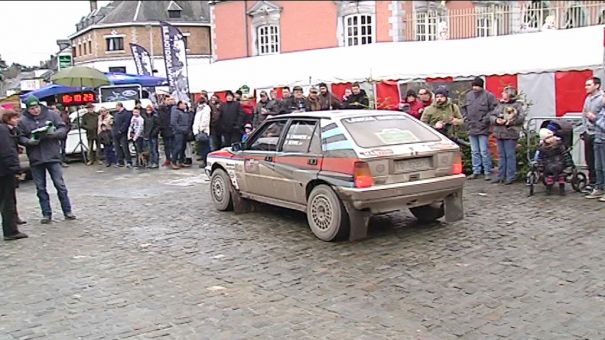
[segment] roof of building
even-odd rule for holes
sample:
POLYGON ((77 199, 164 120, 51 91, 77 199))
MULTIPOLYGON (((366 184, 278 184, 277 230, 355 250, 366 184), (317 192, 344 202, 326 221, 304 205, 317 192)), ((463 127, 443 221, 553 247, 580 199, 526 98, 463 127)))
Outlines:
POLYGON ((76 25, 77 33, 93 25, 103 25, 167 21, 172 23, 187 22, 210 23, 209 5, 207 1, 112 1, 111 3, 92 12, 80 20, 76 25), (169 11, 180 11, 180 17, 176 18, 169 16, 169 11))

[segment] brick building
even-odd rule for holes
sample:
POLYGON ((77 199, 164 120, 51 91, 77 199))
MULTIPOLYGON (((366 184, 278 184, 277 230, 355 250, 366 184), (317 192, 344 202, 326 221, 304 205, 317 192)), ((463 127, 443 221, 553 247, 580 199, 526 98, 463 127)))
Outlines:
POLYGON ((214 34, 212 45, 215 60, 221 60, 306 50, 387 42, 418 41, 473 38, 533 32, 546 28, 563 29, 605 24, 605 3, 600 1, 460 1, 212 1, 210 9, 214 34))
POLYGON ((188 64, 192 66, 207 65, 211 56, 209 10, 207 1, 113 1, 104 7, 98 8, 96 1, 90 1, 91 7, 91 12, 76 24, 76 32, 69 37, 71 44, 75 65, 84 65, 94 67, 102 71, 108 71, 136 73, 136 69, 128 43, 136 43, 147 49, 153 57, 154 67, 160 77, 166 74, 163 60, 162 39, 160 30, 159 21, 166 21, 179 28, 186 38, 188 64))

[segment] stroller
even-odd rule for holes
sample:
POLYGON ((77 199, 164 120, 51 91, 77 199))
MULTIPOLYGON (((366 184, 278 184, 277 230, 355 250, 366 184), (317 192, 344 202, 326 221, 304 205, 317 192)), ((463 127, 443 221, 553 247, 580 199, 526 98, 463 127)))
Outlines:
MULTIPOLYGON (((559 128, 553 134, 559 138, 565 147, 570 159, 573 142, 573 125, 569 122, 559 119, 554 120, 546 120, 541 123, 540 129, 545 128, 551 124, 553 124, 559 128)), ((526 184, 529 190, 529 196, 534 195, 535 185, 541 182, 546 186, 546 179, 544 175, 544 170, 538 162, 534 160, 528 151, 528 158, 530 157, 531 168, 526 176, 526 184)), ((587 178, 585 174, 578 170, 577 166, 574 163, 570 168, 570 170, 565 172, 566 177, 565 182, 571 184, 572 188, 577 192, 582 192, 585 188, 587 184, 587 178)), ((527 138, 528 144, 528 150, 530 149, 530 138, 527 138)))

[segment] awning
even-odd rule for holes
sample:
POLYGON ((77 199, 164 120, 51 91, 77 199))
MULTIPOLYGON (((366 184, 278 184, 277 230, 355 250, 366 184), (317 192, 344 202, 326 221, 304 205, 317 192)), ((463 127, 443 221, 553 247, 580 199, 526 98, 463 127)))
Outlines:
MULTIPOLYGON (((83 90, 81 88, 64 86, 55 84, 51 84, 36 90, 20 95, 21 101, 25 101, 28 97, 33 95, 40 99, 61 94, 64 94, 80 92, 83 90)), ((90 88, 85 90, 91 90, 90 88)))
POLYGON ((470 39, 379 43, 360 46, 333 48, 220 61, 207 65, 197 65, 189 68, 190 87, 192 92, 236 89, 245 84, 252 88, 267 88, 276 86, 316 84, 320 82, 333 83, 359 81, 398 80, 410 80, 434 77, 459 77, 487 75, 518 74, 591 69, 603 66, 603 25, 572 29, 549 31, 470 39))
POLYGON ((168 83, 166 78, 160 77, 140 75, 130 74, 114 72, 106 72, 105 74, 109 79, 113 85, 133 85, 137 84, 146 87, 166 86, 168 83))

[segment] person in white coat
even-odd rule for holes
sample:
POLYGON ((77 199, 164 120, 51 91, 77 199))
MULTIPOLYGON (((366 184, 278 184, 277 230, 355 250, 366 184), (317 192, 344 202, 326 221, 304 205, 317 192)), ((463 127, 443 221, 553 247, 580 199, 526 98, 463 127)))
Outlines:
POLYGON ((207 156, 210 151, 210 132, 211 110, 210 106, 208 105, 206 97, 202 96, 198 103, 193 125, 193 131, 197 147, 197 151, 199 156, 198 161, 202 162, 198 166, 203 169, 206 165, 207 156))

